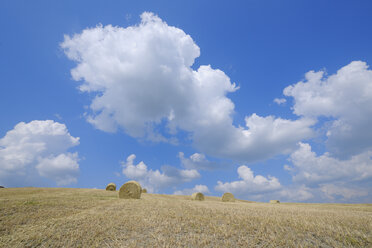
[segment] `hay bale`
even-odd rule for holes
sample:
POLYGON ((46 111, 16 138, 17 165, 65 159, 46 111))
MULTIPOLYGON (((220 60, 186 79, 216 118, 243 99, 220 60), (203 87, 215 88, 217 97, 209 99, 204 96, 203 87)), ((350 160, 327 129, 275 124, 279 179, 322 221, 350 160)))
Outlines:
POLYGON ((222 197, 222 202, 235 202, 235 199, 233 194, 231 193, 224 193, 222 197))
POLYGON ((119 198, 128 199, 140 199, 142 191, 142 188, 138 182, 134 181, 128 181, 120 187, 119 192, 119 198))
POLYGON ((278 204, 281 202, 278 200, 270 200, 270 203, 273 204, 278 204))
POLYGON ((192 194, 191 199, 193 200, 204 201, 204 195, 200 192, 196 192, 192 194))
POLYGON ((109 191, 116 191, 116 184, 114 183, 110 183, 106 186, 106 190, 109 191))
POLYGON ((142 193, 147 193, 147 189, 143 188, 142 191, 142 193))

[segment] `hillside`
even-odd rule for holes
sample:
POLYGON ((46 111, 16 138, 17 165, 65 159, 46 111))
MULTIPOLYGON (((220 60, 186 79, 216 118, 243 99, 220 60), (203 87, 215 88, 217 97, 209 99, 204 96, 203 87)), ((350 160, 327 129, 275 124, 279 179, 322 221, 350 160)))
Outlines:
POLYGON ((189 196, 160 195, 156 194, 142 194, 141 200, 129 200, 119 199, 116 192, 94 189, 29 188, 13 188, 11 189, 0 189, 0 247, 250 247, 368 247, 372 247, 372 204, 300 204, 288 203, 274 204, 240 201, 233 203, 222 203, 218 197, 207 197, 203 202, 191 201, 189 196))

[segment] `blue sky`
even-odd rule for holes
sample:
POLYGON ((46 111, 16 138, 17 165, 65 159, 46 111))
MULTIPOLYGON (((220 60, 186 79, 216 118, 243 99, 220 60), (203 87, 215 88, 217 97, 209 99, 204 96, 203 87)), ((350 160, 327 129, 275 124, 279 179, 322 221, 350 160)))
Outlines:
POLYGON ((369 126, 372 121, 372 73, 369 67, 372 60, 371 40, 372 4, 368 1, 258 1, 251 1, 151 1, 0 1, 0 22, 2 33, 0 43, 0 184, 9 187, 36 186, 94 188, 104 188, 107 183, 114 182, 119 186, 129 179, 138 180, 152 192, 172 194, 189 194, 196 190, 215 196, 231 190, 238 198, 265 201, 278 198, 283 201, 322 202, 372 202, 372 135, 369 126))

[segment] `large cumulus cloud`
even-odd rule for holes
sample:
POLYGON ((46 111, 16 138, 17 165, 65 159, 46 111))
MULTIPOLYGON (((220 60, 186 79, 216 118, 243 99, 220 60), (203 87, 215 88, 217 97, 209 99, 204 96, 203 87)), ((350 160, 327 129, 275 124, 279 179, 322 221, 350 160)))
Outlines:
POLYGON ((125 28, 109 25, 90 28, 72 36, 66 36, 61 46, 68 58, 76 62, 77 66, 70 72, 74 80, 81 81, 80 90, 84 92, 90 92, 95 96, 90 105, 89 122, 99 129, 110 132, 114 132, 119 129, 134 137, 144 137, 156 141, 177 142, 177 132, 181 130, 189 133, 195 148, 209 155, 240 160, 250 162, 271 157, 277 154, 289 152, 299 140, 313 136, 310 127, 314 122, 310 117, 293 121, 276 118, 272 116, 262 117, 254 114, 246 118, 246 127, 233 126, 234 103, 226 96, 239 89, 223 71, 204 65, 195 70, 191 67, 200 53, 200 49, 189 35, 182 30, 168 25, 154 14, 146 12, 141 15, 141 24, 125 28), (166 132, 156 132, 160 128, 165 126, 166 132))

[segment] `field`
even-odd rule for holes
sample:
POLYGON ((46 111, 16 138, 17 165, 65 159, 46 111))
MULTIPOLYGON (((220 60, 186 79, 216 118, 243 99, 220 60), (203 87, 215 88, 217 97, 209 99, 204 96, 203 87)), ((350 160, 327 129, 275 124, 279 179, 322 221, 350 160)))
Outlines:
POLYGON ((216 197, 206 197, 206 201, 191 201, 189 196, 145 194, 138 200, 129 200, 119 199, 116 192, 94 189, 27 188, 12 188, 10 189, 0 189, 0 247, 372 247, 372 204, 304 204, 288 203, 274 204, 239 201, 232 203, 223 203, 216 197))

